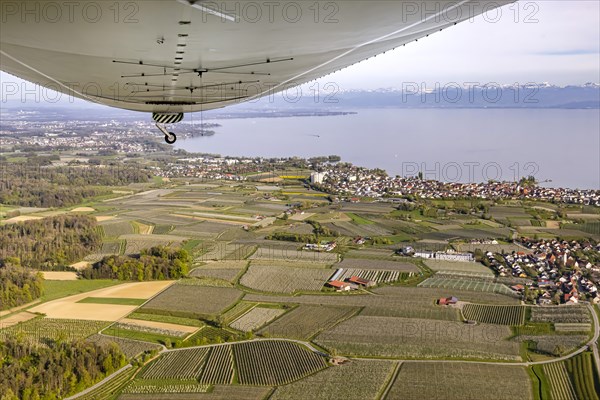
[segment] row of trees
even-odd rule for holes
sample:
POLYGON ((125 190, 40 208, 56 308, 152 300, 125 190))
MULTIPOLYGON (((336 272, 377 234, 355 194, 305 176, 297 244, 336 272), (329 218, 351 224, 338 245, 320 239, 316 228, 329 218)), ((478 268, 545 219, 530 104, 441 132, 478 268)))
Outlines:
MULTIPOLYGON (((313 234, 296 234, 288 232, 275 232, 267 236, 266 239, 273 240, 287 241, 301 243, 319 243, 322 237, 335 237, 339 236, 339 233, 324 226, 317 221, 311 220, 305 221, 313 227, 313 234)), ((285 214, 284 220, 287 219, 287 214, 285 214)))
POLYGON ((80 215, 62 215, 38 220, 0 226, 0 267, 8 265, 29 267, 42 270, 51 270, 62 269, 70 263, 80 260, 89 254, 100 249, 102 241, 101 237, 96 228, 97 223, 94 217, 80 215))
POLYGON ((9 338, 5 341, 0 343, 0 400, 51 400, 64 398, 81 391, 103 379, 125 365, 127 361, 125 356, 114 343, 100 345, 100 344, 85 341, 63 342, 52 342, 44 346, 15 338, 9 338))
POLYGON ((72 187, 62 187, 36 181, 23 181, 9 186, 3 185, 0 181, 0 203, 20 206, 49 208, 58 207, 66 207, 81 203, 86 199, 111 193, 106 188, 70 186, 72 187))
POLYGON ((314 235, 318 238, 323 236, 328 237, 335 237, 339 236, 339 232, 333 231, 328 228, 324 226, 319 222, 314 220, 307 220, 306 222, 312 226, 314 235))
POLYGON ((35 207, 65 207, 77 204, 88 198, 111 193, 105 186, 121 186, 133 183, 147 182, 152 177, 152 173, 149 169, 136 165, 104 166, 56 167, 48 166, 43 163, 28 162, 23 164, 13 163, 0 163, 0 203, 22 206, 35 207))
POLYGON ((35 274, 29 271, 7 266, 5 267, 0 267, 0 310, 4 310, 26 304, 40 297, 43 292, 43 279, 40 273, 35 274))
POLYGON ((318 239, 316 235, 310 234, 296 234, 288 232, 276 232, 267 236, 266 239, 270 240, 274 240, 287 241, 301 243, 317 243, 318 239))
POLYGON ((163 246, 158 246, 143 250, 139 256, 108 256, 80 273, 81 277, 88 279, 116 279, 126 281, 141 281, 178 279, 187 275, 190 266, 191 258, 186 250, 180 249, 174 249, 163 246))

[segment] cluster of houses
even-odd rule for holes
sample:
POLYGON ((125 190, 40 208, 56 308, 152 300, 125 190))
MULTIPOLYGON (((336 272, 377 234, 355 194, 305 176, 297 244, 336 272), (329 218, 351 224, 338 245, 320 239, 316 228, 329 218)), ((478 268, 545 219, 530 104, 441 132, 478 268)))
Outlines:
POLYGON ((527 278, 528 276, 525 272, 524 267, 530 261, 525 252, 519 251, 521 252, 513 252, 509 254, 501 254, 500 257, 503 258, 503 262, 499 261, 499 258, 496 257, 496 253, 488 252, 486 254, 487 260, 489 265, 499 276, 503 277, 510 276, 522 278, 527 278))
POLYGON ((228 160, 219 158, 216 159, 212 158, 196 157, 198 158, 190 158, 180 159, 175 162, 170 162, 162 167, 152 167, 155 171, 155 175, 165 178, 199 178, 213 180, 244 181, 246 178, 243 174, 231 173, 232 165, 228 163, 228 160))
POLYGON ((463 198, 468 197, 486 199, 508 198, 553 201, 575 204, 594 205, 600 205, 600 190, 582 190, 559 188, 548 188, 536 186, 522 186, 517 182, 488 182, 476 183, 444 182, 436 180, 426 180, 415 177, 390 177, 383 170, 357 167, 347 164, 335 164, 318 173, 318 179, 313 182, 318 184, 321 189, 335 195, 360 197, 381 198, 387 195, 414 195, 428 199, 453 198, 463 198))
MULTIPOLYGON (((535 290, 539 293, 538 302, 545 304, 560 302, 571 304, 577 303, 585 296, 587 300, 594 302, 600 302, 600 296, 598 292, 598 285, 600 281, 600 261, 593 262, 585 255, 598 254, 600 246, 591 242, 581 241, 537 240, 524 238, 518 243, 524 247, 524 251, 514 251, 508 254, 501 254, 488 252, 486 255, 491 268, 495 270, 501 277, 510 276, 520 278, 526 278, 525 283, 528 288, 535 290)), ((525 287, 521 285, 514 285, 513 290, 524 291, 525 287)))
POLYGON ((0 146, 4 151, 16 147, 28 147, 50 149, 63 149, 68 148, 75 149, 79 152, 115 151, 121 153, 140 153, 147 154, 155 152, 159 149, 148 140, 140 140, 140 136, 144 136, 150 129, 140 129, 140 123, 113 120, 99 124, 91 124, 87 121, 68 118, 61 118, 58 113, 56 121, 48 121, 44 118, 39 119, 27 114, 38 114, 34 112, 18 112, 14 114, 3 114, 0 130, 0 146), (120 137, 116 142, 113 137, 120 137))
POLYGON ((281 168, 298 163, 303 164, 307 162, 306 160, 287 158, 275 158, 267 159, 259 157, 254 158, 242 157, 224 157, 208 155, 198 156, 182 157, 173 162, 168 162, 165 166, 154 167, 157 176, 172 178, 179 178, 183 177, 208 179, 211 180, 215 179, 235 181, 244 181, 251 180, 250 176, 254 174, 269 173, 276 169, 281 168))

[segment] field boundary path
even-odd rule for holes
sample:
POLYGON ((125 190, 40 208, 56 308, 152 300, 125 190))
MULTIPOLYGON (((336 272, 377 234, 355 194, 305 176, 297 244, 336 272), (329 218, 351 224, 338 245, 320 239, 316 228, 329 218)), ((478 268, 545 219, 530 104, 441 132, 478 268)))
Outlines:
MULTIPOLYGON (((592 317, 594 318, 595 326, 595 334, 592 340, 591 345, 596 365, 596 372, 600 381, 600 354, 598 348, 597 341, 600 334, 599 327, 600 329, 600 324, 598 320, 598 315, 595 311, 593 306, 589 306, 591 307, 592 317)), ((598 307, 599 310, 600 308, 599 304, 594 307, 598 307)))
POLYGON ((392 375, 390 379, 382 393, 379 399, 386 399, 387 397, 389 392, 397 379, 398 376, 402 367, 403 362, 397 362, 392 373, 392 375))
POLYGON ((37 304, 41 302, 41 299, 37 299, 33 301, 23 305, 11 308, 6 310, 0 311, 0 318, 2 318, 9 315, 28 308, 37 304))
POLYGON ((70 400, 78 398, 85 395, 99 387, 103 385, 112 379, 117 375, 126 370, 133 367, 132 366, 131 364, 128 364, 123 367, 117 371, 116 371, 112 374, 106 377, 102 380, 94 385, 70 397, 63 399, 66 400, 70 400))
POLYGON ((317 354, 325 356, 329 356, 329 355, 318 349, 313 346, 310 342, 306 342, 301 340, 282 338, 255 338, 255 339, 233 342, 218 343, 198 346, 193 346, 174 349, 165 349, 159 353, 167 353, 187 350, 201 348, 208 348, 233 345, 241 343, 259 342, 278 341, 292 342, 306 347, 311 351, 317 354))

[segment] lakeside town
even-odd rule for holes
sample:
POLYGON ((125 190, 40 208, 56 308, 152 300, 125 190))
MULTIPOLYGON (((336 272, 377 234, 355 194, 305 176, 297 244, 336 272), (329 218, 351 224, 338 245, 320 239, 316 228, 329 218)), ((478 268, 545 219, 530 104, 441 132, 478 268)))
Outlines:
MULTIPOLYGON (((149 121, 123 120, 101 117, 92 123, 86 120, 70 119, 64 117, 53 120, 52 115, 43 114, 33 111, 23 111, 12 114, 2 113, 2 120, 0 126, 0 148, 21 151, 35 149, 39 151, 75 150, 82 152, 112 151, 122 154, 132 154, 141 153, 152 154, 162 151, 168 151, 170 147, 161 142, 154 125, 149 121)), ((183 139, 198 136, 211 136, 219 125, 211 122, 195 125, 181 124, 178 131, 178 136, 183 139)))
POLYGON ((427 199, 475 198, 482 199, 517 199, 547 201, 569 204, 600 206, 600 190, 586 190, 545 187, 539 186, 532 178, 524 178, 518 182, 485 182, 475 183, 446 182, 424 179, 418 176, 408 177, 392 177, 380 169, 369 169, 346 163, 330 162, 331 158, 324 157, 306 160, 299 158, 245 158, 204 155, 192 157, 184 157, 168 163, 156 171, 160 176, 169 178, 180 177, 242 181, 250 179, 252 174, 268 173, 276 168, 282 167, 316 169, 311 174, 309 182, 315 189, 328 193, 336 198, 349 200, 363 197, 385 201, 395 198, 417 197, 427 199))
POLYGON ((518 182, 471 182, 467 183, 453 182, 445 182, 423 179, 417 175, 412 177, 390 177, 382 170, 362 168, 348 164, 340 164, 327 167, 312 175, 311 180, 318 188, 332 194, 345 197, 349 196, 379 198, 398 196, 416 196, 421 198, 430 199, 470 198, 491 199, 522 199, 560 202, 570 204, 579 204, 600 206, 600 190, 582 190, 562 188, 548 188, 537 185, 534 179, 525 178, 518 182))

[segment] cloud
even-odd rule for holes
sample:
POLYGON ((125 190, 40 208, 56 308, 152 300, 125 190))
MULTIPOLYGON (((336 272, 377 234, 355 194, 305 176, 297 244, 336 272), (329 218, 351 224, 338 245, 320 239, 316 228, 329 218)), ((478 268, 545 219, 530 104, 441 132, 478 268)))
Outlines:
POLYGON ((598 49, 571 49, 567 50, 546 51, 535 53, 535 55, 548 56, 567 56, 590 55, 598 55, 600 50, 598 49))

